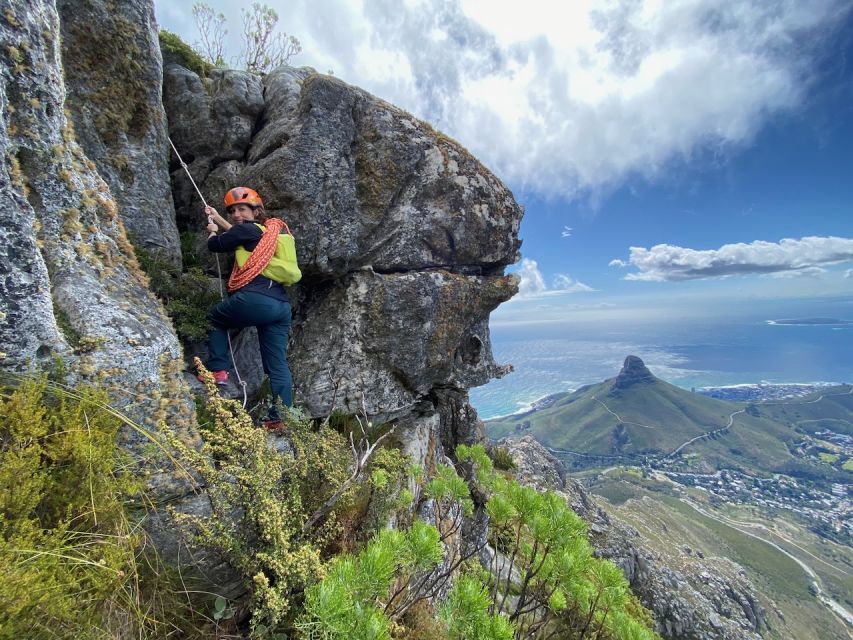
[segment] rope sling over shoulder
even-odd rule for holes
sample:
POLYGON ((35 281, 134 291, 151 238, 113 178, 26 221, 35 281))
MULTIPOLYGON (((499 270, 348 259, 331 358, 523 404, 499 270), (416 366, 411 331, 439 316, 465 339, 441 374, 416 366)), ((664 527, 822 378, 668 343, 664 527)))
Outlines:
POLYGON ((228 282, 228 292, 232 293, 246 285, 261 274, 284 285, 292 285, 302 277, 297 262, 294 239, 286 223, 279 219, 271 218, 266 221, 265 226, 255 223, 263 232, 261 238, 253 251, 249 252, 240 246, 236 253, 236 261, 228 282))

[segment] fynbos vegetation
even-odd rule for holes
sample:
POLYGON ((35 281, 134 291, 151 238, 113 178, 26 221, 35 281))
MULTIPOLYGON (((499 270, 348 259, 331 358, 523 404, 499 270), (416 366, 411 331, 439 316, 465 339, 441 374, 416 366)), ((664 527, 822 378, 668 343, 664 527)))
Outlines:
POLYGON ((422 637, 502 639, 519 638, 654 638, 647 615, 628 593, 624 578, 614 565, 593 558, 582 521, 553 493, 538 494, 495 472, 483 446, 457 448, 459 467, 471 476, 467 483, 452 465, 439 465, 430 481, 384 440, 388 427, 357 429, 363 441, 289 410, 286 435, 273 438, 255 426, 239 404, 218 397, 215 386, 209 383, 207 409, 212 421, 203 427, 204 445, 200 450, 170 435, 166 437, 179 465, 191 469, 203 483, 212 508, 209 516, 174 514, 192 544, 220 554, 242 578, 247 596, 236 603, 220 597, 205 605, 175 597, 180 592, 145 555, 145 535, 128 515, 127 506, 144 501, 141 483, 122 471, 129 463, 114 445, 119 426, 141 429, 108 406, 104 395, 88 391, 79 394, 42 381, 28 381, 5 394, 0 412, 0 553, 7 571, 0 583, 0 622, 31 637, 51 637, 57 628, 82 638, 116 637, 130 633, 160 637, 172 632, 188 637, 208 637, 228 625, 232 632, 256 637, 379 639, 422 637), (478 508, 470 490, 474 486, 492 522, 487 542, 492 564, 481 566, 482 547, 460 539, 464 519, 478 508), (420 485, 431 505, 429 522, 412 517, 411 492, 396 490, 410 481, 420 485), (360 544, 353 533, 367 523, 373 529, 360 544), (402 525, 392 529, 379 526, 391 518, 402 525))

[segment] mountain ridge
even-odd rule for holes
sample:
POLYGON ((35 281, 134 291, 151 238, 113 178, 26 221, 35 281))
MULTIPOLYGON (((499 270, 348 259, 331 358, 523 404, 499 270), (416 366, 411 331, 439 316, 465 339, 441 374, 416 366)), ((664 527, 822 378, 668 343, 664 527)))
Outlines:
MULTIPOLYGON (((488 435, 495 439, 509 436, 530 435, 555 452, 573 455, 572 466, 582 468, 594 465, 596 455, 603 464, 610 458, 623 458, 641 464, 701 451, 701 464, 708 470, 725 467, 769 473, 784 472, 797 462, 791 451, 799 436, 792 415, 759 403, 737 402, 710 397, 682 389, 653 376, 639 357, 628 356, 619 374, 600 383, 585 386, 575 391, 552 395, 527 412, 486 422, 488 435)), ((833 413, 834 419, 849 408, 840 408, 833 413)), ((809 419, 820 419, 812 407, 809 419)))

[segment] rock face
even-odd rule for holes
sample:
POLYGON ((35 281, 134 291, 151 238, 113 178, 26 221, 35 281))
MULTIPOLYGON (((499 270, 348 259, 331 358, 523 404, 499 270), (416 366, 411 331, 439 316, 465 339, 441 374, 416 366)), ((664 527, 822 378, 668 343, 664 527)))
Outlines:
MULTIPOLYGON (((160 63, 151 0, 30 0, 8 6, 0 16, 0 40, 4 53, 0 78, 0 139, 5 167, 0 174, 0 247, 4 266, 0 284, 0 368, 21 373, 49 370, 60 360, 70 385, 87 382, 107 386, 115 406, 152 431, 164 424, 192 439, 193 412, 180 345, 162 307, 150 291, 129 239, 178 263, 177 229, 202 229, 200 200, 178 164, 169 165, 163 103, 168 111, 171 135, 208 200, 217 205, 227 187, 245 183, 261 191, 269 210, 282 214, 295 234, 305 279, 291 291, 295 309, 290 355, 298 401, 318 417, 336 409, 397 422, 400 441, 428 469, 445 460, 457 443, 480 440, 483 427, 468 401, 467 389, 505 371, 491 357, 487 314, 517 291, 516 279, 504 275, 505 266, 517 261, 521 210, 502 183, 458 145, 402 111, 358 89, 310 71, 285 68, 262 78, 238 71, 216 70, 205 80, 177 66, 167 67, 161 104, 160 63), (168 188, 170 169, 178 217, 173 217, 168 188)), ((187 485, 157 462, 146 462, 145 440, 129 431, 125 442, 142 466, 156 469, 147 495, 184 511, 204 512, 206 502, 186 495, 187 485)), ((248 331, 237 343, 239 362, 256 388, 263 379, 255 339, 248 331)), ((172 556, 178 539, 161 511, 147 520, 161 552, 172 556)), ((211 559, 204 567, 220 586, 229 579, 211 559)))
POLYGON ((655 378, 638 356, 628 355, 625 360, 622 368, 614 381, 614 388, 619 389, 625 389, 633 385, 654 382, 655 378))
MULTIPOLYGON (((409 424, 423 416, 440 415, 448 449, 477 430, 475 413, 467 404, 467 389, 504 372, 491 358, 488 313, 516 292, 516 281, 502 272, 518 258, 520 210, 509 191, 463 148, 406 113, 358 89, 308 69, 281 68, 261 79, 238 71, 215 71, 206 80, 177 65, 165 66, 164 96, 170 132, 207 202, 218 205, 225 190, 241 183, 259 191, 268 210, 284 217, 296 237, 303 280, 290 291, 295 308, 289 355, 297 401, 318 417, 340 409, 409 424)), ((201 203, 179 166, 173 165, 174 194, 179 222, 199 229, 201 203)))
POLYGON ((136 0, 122 0, 111 5, 100 0, 60 0, 56 3, 60 18, 62 64, 66 85, 66 106, 72 120, 77 140, 88 158, 94 162, 100 175, 106 182, 119 207, 123 223, 135 244, 160 253, 167 260, 180 265, 181 255, 167 168, 168 148, 165 116, 161 102, 162 68, 153 3, 136 0))
POLYGON ((540 490, 554 490, 564 497, 575 511, 589 523, 590 539, 598 555, 612 561, 622 569, 633 591, 654 616, 657 630, 664 638, 684 640, 760 640, 765 618, 754 588, 739 566, 723 558, 700 558, 674 549, 672 556, 663 556, 649 549, 636 529, 617 522, 601 509, 580 484, 565 476, 561 463, 529 435, 518 439, 506 439, 500 442, 510 453, 517 466, 516 474, 519 481, 540 490))
MULTIPOLYGON (((169 406, 188 424, 192 414, 178 374, 183 365, 180 346, 159 302, 151 294, 128 241, 118 204, 95 164, 77 141, 73 124, 66 115, 67 94, 60 51, 60 21, 52 2, 33 2, 8 8, 0 25, 0 37, 4 48, 2 86, 3 119, 0 137, 6 168, 0 175, 0 192, 4 205, 0 210, 0 246, 6 271, 0 283, 2 290, 0 336, 3 369, 22 372, 50 369, 59 357, 73 381, 100 382, 112 388, 117 404, 149 427, 167 416, 162 407, 169 406)), ((149 3, 137 2, 137 11, 151 10, 149 3)))
MULTIPOLYGON (((0 259, 4 265, 0 285, 0 369, 23 374, 63 369, 67 384, 91 383, 108 389, 113 405, 153 432, 164 423, 190 441, 194 436, 194 407, 182 376, 184 365, 181 347, 160 303, 149 290, 122 221, 138 213, 124 210, 104 174, 98 130, 83 126, 87 149, 77 139, 74 120, 68 117, 69 92, 77 96, 80 122, 97 123, 101 111, 86 112, 82 96, 89 96, 106 82, 118 93, 135 78, 119 75, 105 80, 103 76, 69 73, 63 66, 62 32, 85 33, 93 25, 77 23, 101 20, 107 9, 80 2, 66 12, 67 23, 62 25, 53 1, 35 0, 8 4, 0 17, 0 44, 4 53, 0 62, 0 146, 4 164, 0 176, 0 259), (95 160, 88 155, 87 148, 95 149, 95 160)), ((153 504, 173 500, 181 508, 204 508, 206 504, 181 504, 190 489, 181 476, 170 472, 162 460, 151 460, 150 442, 135 430, 126 430, 123 441, 149 482, 147 494, 153 504)), ((152 3, 140 0, 121 2, 119 11, 138 32, 124 36, 144 42, 152 35, 152 3)), ((165 128, 162 112, 156 109, 157 82, 144 104, 137 107, 153 120, 140 129, 139 152, 165 128)), ((176 549, 178 532, 154 517, 148 528, 163 549, 176 549)), ((166 174, 166 156, 156 159, 156 144, 142 172, 166 174)), ((116 141, 128 140, 133 118, 125 122, 121 113, 112 115, 129 128, 115 130, 116 141)), ((106 68, 111 53, 108 47, 101 50, 106 68)), ((157 196, 168 203, 168 191, 157 196)), ((148 239, 157 244, 154 233, 148 239)))

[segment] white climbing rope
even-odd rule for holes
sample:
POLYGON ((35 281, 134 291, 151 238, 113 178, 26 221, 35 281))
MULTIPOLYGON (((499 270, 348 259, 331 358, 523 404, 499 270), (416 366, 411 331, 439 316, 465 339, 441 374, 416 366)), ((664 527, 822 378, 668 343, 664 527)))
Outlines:
MULTIPOLYGON (((246 410, 247 402, 247 384, 241 377, 237 367, 230 335, 230 333, 226 328, 226 335, 228 340, 229 350, 233 367, 239 384, 242 388, 243 398, 242 406, 246 410)), ((170 144, 179 162, 196 191, 206 209, 208 204, 192 176, 187 166, 170 137, 168 137, 170 144)), ((218 253, 215 254, 221 300, 225 300, 225 295, 223 283, 222 272, 218 253)), ((208 216, 208 223, 214 223, 213 217, 208 216)))

